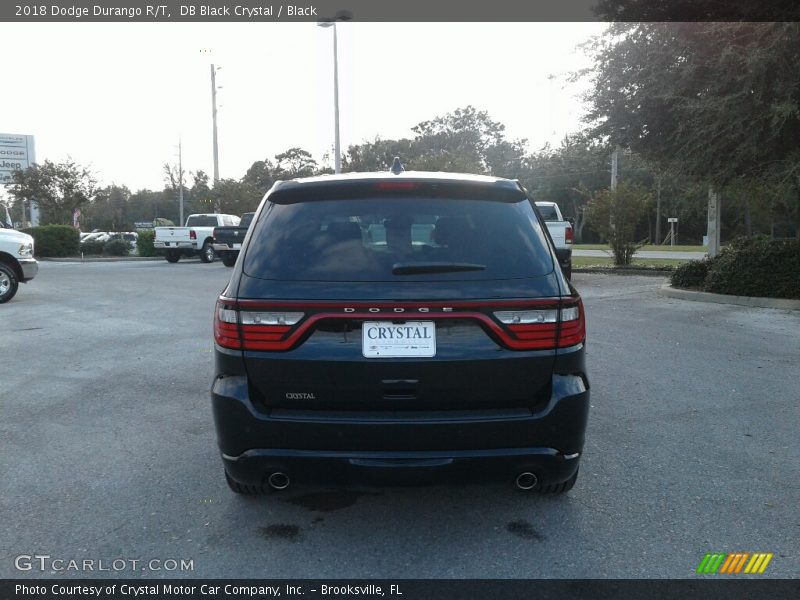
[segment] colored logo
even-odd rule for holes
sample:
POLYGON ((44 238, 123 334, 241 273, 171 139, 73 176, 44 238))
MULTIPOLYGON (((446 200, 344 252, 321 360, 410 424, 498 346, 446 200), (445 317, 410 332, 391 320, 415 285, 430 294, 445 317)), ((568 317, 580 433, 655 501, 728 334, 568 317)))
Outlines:
POLYGON ((762 574, 773 557, 773 553, 706 553, 696 571, 699 574, 762 574))

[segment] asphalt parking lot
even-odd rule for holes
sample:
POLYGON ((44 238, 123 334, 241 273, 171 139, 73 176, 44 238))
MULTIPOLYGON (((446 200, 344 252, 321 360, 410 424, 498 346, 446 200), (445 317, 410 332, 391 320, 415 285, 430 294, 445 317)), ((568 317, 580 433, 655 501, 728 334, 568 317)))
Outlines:
POLYGON ((580 477, 574 490, 563 497, 542 497, 516 490, 512 485, 338 490, 297 488, 262 498, 239 498, 227 490, 216 448, 208 393, 212 376, 211 310, 231 271, 219 263, 182 262, 42 263, 38 277, 0 310, 0 577, 87 576, 325 578, 691 577, 706 552, 774 552, 766 577, 792 577, 800 573, 800 445, 797 438, 800 421, 800 313, 685 301, 658 296, 661 278, 576 274, 575 283, 585 298, 588 327, 587 359, 592 386, 592 409, 580 477), (193 560, 193 571, 86 571, 16 570, 15 557, 36 554, 67 560, 193 560))

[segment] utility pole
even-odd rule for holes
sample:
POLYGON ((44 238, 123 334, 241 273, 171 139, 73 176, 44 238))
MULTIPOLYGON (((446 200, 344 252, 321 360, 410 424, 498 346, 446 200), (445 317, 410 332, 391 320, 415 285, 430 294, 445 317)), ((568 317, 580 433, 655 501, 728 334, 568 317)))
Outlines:
POLYGON ((659 174, 656 181, 657 185, 657 199, 656 214, 655 237, 655 243, 661 244, 661 181, 662 179, 661 174, 659 174))
POLYGON ((215 78, 215 65, 211 63, 211 81, 212 103, 213 144, 213 179, 215 186, 219 179, 218 152, 217 116, 216 92, 217 88, 215 78))
POLYGON ((708 199, 708 219, 707 228, 708 246, 707 251, 709 258, 714 258, 720 252, 720 235, 721 213, 721 199, 712 186, 709 186, 708 199))
MULTIPOLYGON (((617 189, 618 169, 618 164, 619 146, 617 145, 612 153, 611 176, 610 188, 612 192, 617 189)), ((614 211, 613 209, 609 211, 609 225, 611 230, 614 231, 615 227, 614 220, 614 211)))
POLYGON ((179 184, 179 221, 178 226, 183 226, 184 222, 184 207, 183 184, 182 155, 182 141, 179 137, 178 154, 178 158, 179 162, 178 166, 179 184))
POLYGON ((612 154, 611 176, 611 180, 610 187, 612 191, 616 190, 617 186, 618 172, 618 164, 619 146, 616 146, 612 154))

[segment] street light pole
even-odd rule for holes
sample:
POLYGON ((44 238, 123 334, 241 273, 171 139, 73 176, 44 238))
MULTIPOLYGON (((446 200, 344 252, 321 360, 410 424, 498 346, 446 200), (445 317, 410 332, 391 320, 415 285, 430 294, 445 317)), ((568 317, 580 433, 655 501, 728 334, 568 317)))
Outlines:
POLYGON ((337 30, 335 21, 333 25, 334 51, 334 109, 335 113, 334 117, 335 121, 335 174, 341 173, 341 160, 340 137, 339 114, 338 79, 338 49, 337 30))
POLYGON ((211 81, 212 103, 213 144, 213 178, 215 185, 219 179, 218 152, 217 116, 216 92, 217 88, 215 80, 215 72, 216 70, 214 64, 211 64, 211 81))
POLYGON ((346 11, 342 11, 333 18, 320 20, 317 25, 324 28, 333 27, 333 46, 334 68, 334 110, 335 132, 334 163, 336 175, 341 173, 341 156, 340 137, 339 114, 338 75, 338 43, 336 21, 346 21, 351 19, 352 15, 346 11))
POLYGON ((178 154, 179 164, 178 168, 179 186, 179 226, 183 226, 184 222, 184 207, 183 184, 182 154, 182 141, 179 137, 178 154))

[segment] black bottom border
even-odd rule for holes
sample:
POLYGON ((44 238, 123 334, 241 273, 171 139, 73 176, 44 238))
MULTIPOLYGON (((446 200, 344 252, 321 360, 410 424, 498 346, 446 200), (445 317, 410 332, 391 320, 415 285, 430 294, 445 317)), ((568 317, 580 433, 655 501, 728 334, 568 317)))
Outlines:
POLYGON ((177 599, 190 600, 271 600, 275 598, 305 600, 354 598, 368 600, 391 598, 395 600, 421 600, 454 598, 460 600, 482 599, 557 600, 621 599, 630 600, 751 600, 800 598, 800 579, 747 579, 723 578, 622 580, 618 579, 592 580, 536 579, 524 580, 383 579, 379 580, 328 579, 157 579, 76 579, 66 577, 54 579, 14 579, 0 580, 0 600, 34 599, 39 600, 155 600, 177 599))

